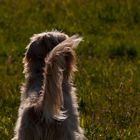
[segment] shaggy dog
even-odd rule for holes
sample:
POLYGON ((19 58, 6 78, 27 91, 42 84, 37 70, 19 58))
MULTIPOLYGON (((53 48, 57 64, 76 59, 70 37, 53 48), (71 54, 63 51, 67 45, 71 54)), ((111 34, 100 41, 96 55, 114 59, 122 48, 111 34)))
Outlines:
POLYGON ((31 39, 31 41, 27 47, 27 50, 25 54, 25 58, 23 60, 24 65, 25 83, 22 87, 21 92, 21 103, 19 109, 18 118, 15 129, 15 137, 11 140, 82 140, 86 139, 84 136, 83 131, 80 127, 79 122, 79 115, 77 109, 77 101, 75 93, 75 88, 73 87, 72 80, 73 74, 76 69, 75 62, 75 55, 74 48, 80 43, 82 39, 76 35, 69 37, 65 34, 57 31, 53 31, 51 32, 46 32, 39 34, 34 35, 31 39))

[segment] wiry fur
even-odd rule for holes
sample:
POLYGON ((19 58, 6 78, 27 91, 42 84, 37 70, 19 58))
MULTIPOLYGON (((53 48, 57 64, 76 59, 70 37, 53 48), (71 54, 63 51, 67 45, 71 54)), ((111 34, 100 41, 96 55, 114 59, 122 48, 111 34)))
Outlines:
POLYGON ((47 32, 35 35, 31 39, 31 41, 27 48, 23 62, 24 62, 25 83, 22 88, 21 103, 19 110, 18 118, 15 129, 15 137, 11 140, 82 140, 86 139, 84 136, 83 131, 79 125, 79 115, 77 109, 77 101, 75 93, 75 89, 72 85, 72 77, 73 73, 76 69, 75 62, 75 57, 74 48, 79 44, 82 39, 77 36, 68 37, 66 34, 54 31, 55 32, 47 32))

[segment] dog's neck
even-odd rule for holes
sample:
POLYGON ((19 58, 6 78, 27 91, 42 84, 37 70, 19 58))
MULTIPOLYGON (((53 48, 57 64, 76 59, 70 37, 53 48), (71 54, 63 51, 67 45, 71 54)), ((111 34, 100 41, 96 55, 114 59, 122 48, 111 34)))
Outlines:
POLYGON ((25 79, 26 82, 25 83, 23 87, 22 86, 22 91, 23 95, 22 99, 27 98, 33 96, 39 96, 40 94, 41 88, 42 90, 43 80, 43 72, 36 72, 38 73, 32 72, 33 73, 29 72, 31 73, 26 74, 25 79))

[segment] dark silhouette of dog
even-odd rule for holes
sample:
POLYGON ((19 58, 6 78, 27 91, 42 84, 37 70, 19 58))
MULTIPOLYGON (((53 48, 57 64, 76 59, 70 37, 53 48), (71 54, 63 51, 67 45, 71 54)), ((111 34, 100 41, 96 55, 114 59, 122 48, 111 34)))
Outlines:
POLYGON ((19 108, 18 117, 15 129, 15 137, 11 140, 86 140, 83 131, 79 124, 79 114, 77 109, 78 107, 75 89, 72 82, 74 73, 76 69, 75 58, 75 52, 74 50, 82 40, 82 38, 76 35, 69 37, 65 34, 57 31, 53 31, 51 32, 46 32, 34 35, 31 39, 31 41, 28 46, 23 60, 24 66, 25 82, 21 89, 21 103, 19 108))

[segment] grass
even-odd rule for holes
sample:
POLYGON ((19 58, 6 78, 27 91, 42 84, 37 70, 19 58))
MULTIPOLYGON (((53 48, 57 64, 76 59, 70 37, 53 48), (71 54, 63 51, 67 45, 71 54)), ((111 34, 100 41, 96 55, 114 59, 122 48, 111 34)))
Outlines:
POLYGON ((20 85, 24 80, 22 63, 22 59, 24 55, 25 47, 27 45, 32 34, 53 29, 57 29, 65 32, 70 35, 77 33, 84 37, 84 41, 77 50, 78 67, 79 71, 76 73, 75 82, 78 91, 78 99, 80 115, 80 121, 81 125, 85 130, 86 135, 89 140, 136 140, 140 139, 140 76, 139 78, 140 65, 140 1, 126 0, 108 0, 104 1, 100 0, 75 0, 67 0, 63 1, 55 0, 50 1, 44 0, 41 1, 37 0, 24 1, 16 0, 6 0, 4 1, 0 1, 0 92, 0 140, 8 140, 12 138, 13 134, 13 129, 17 116, 17 112, 20 100, 20 85))

